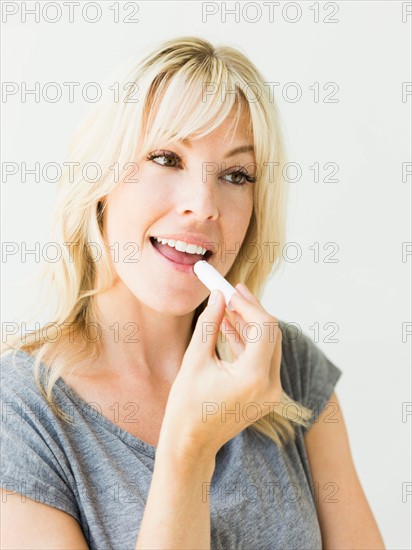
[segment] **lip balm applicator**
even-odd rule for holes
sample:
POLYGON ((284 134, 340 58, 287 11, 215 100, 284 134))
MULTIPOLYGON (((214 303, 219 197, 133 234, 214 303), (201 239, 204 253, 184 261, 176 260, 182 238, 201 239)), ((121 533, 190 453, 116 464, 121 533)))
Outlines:
POLYGON ((193 265, 193 270, 196 275, 207 288, 211 291, 218 289, 224 294, 226 305, 227 306, 232 296, 237 291, 214 267, 204 260, 200 260, 193 265))

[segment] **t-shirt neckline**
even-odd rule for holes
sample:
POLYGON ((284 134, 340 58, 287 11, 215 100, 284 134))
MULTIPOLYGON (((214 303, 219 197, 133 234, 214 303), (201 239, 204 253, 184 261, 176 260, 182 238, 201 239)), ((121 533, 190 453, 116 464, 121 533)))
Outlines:
MULTIPOLYGON (((137 450, 154 459, 156 455, 157 447, 153 446, 120 427, 103 415, 86 401, 70 386, 65 382, 63 378, 59 377, 55 383, 66 395, 70 400, 87 412, 90 417, 101 425, 106 429, 124 441, 128 445, 137 450)), ((39 365, 41 371, 42 370, 49 372, 49 367, 41 361, 39 365)), ((33 360, 35 360, 33 356, 23 350, 19 350, 24 354, 33 360)))
POLYGON ((153 446, 120 427, 103 415, 86 401, 70 386, 60 377, 56 381, 56 383, 63 392, 73 401, 92 416, 92 419, 98 422, 109 431, 125 441, 127 444, 149 456, 155 459, 157 447, 153 446))

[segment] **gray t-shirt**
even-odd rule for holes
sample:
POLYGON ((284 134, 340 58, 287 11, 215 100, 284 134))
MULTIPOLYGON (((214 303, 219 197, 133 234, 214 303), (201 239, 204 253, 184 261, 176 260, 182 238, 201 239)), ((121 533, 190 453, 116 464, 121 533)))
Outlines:
MULTIPOLYGON (((86 402, 59 377, 53 391, 56 401, 77 423, 72 427, 56 418, 37 388, 32 369, 34 358, 20 350, 14 357, 17 368, 13 366, 11 353, 1 356, 2 421, 1 426, 1 484, 3 488, 65 511, 78 521, 91 550, 134 550, 151 481, 156 453, 156 448, 135 437, 98 412, 98 405, 86 402)), ((322 549, 322 541, 315 505, 317 492, 313 486, 303 436, 305 431, 298 425, 296 441, 281 450, 270 440, 248 428, 223 445, 216 457, 216 465, 211 484, 204 487, 204 499, 210 498, 211 522, 211 550, 322 549)), ((281 383, 288 396, 315 410, 311 422, 315 421, 324 408, 342 373, 306 335, 280 321, 283 336, 282 345, 281 383)))

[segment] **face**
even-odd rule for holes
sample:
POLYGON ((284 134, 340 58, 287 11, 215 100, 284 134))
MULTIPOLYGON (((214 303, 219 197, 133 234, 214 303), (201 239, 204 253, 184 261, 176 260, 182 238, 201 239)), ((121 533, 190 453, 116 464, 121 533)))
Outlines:
MULTIPOLYGON (((166 237, 211 248, 214 254, 207 259, 222 275, 226 275, 233 264, 244 239, 251 218, 253 207, 253 183, 246 178, 256 176, 255 158, 252 150, 233 153, 238 147, 253 147, 253 136, 247 132, 247 117, 241 117, 234 133, 234 112, 214 132, 203 138, 191 142, 172 141, 157 143, 148 156, 137 158, 138 170, 123 181, 109 194, 103 222, 106 241, 110 247, 112 264, 116 282, 129 298, 134 297, 153 309, 161 312, 182 315, 192 311, 209 295, 209 291, 193 272, 193 265, 185 265, 167 258, 176 253, 176 249, 167 244, 159 245, 151 237, 166 237)), ((186 256, 193 263, 194 257, 186 252, 186 256)))

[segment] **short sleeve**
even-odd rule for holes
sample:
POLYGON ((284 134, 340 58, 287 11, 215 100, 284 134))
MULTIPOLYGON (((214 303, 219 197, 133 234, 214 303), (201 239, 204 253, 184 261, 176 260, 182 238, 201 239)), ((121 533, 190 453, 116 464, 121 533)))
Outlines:
POLYGON ((327 356, 309 337, 302 333, 301 338, 302 340, 299 355, 300 368, 302 379, 302 404, 312 410, 312 415, 307 428, 303 430, 304 433, 309 430, 323 411, 333 392, 338 381, 342 374, 342 370, 335 365, 327 356))
POLYGON ((289 390, 292 398, 313 411, 307 427, 302 429, 305 434, 315 422, 326 406, 343 371, 334 364, 322 350, 303 332, 292 325, 281 322, 280 327, 282 331, 282 355, 284 352, 285 368, 286 372, 284 376, 286 385, 289 390))
POLYGON ((53 432, 52 417, 47 403, 42 397, 36 384, 27 359, 22 366, 22 360, 17 361, 21 368, 16 367, 11 356, 2 356, 0 365, 1 373, 1 409, 2 413, 0 467, 1 476, 0 485, 8 495, 15 493, 61 510, 71 515, 80 523, 80 515, 77 503, 69 481, 70 467, 62 449, 53 432))

